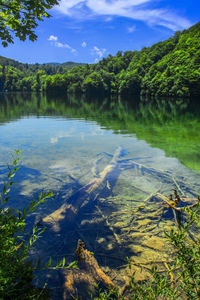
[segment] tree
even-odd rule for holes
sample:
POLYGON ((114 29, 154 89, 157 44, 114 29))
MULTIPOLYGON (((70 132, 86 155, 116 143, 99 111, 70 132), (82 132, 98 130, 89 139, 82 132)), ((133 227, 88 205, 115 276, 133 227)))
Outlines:
POLYGON ((32 41, 36 40, 37 36, 33 30, 38 26, 37 21, 42 21, 45 17, 49 18, 50 16, 47 10, 51 9, 53 6, 58 4, 58 0, 42 0, 38 1, 28 0, 0 0, 0 38, 4 47, 8 46, 9 43, 13 43, 13 35, 14 35, 23 41, 27 39, 27 37, 32 41))

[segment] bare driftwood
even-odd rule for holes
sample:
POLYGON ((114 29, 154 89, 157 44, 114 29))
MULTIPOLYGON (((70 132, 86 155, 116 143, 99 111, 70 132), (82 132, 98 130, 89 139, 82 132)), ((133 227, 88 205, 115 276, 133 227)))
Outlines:
POLYGON ((43 219, 43 222, 52 225, 55 232, 60 230, 59 222, 65 219, 66 222, 72 223, 79 210, 82 207, 91 200, 95 200, 98 195, 99 188, 103 184, 110 188, 110 186, 107 178, 114 172, 119 168, 118 161, 120 157, 122 152, 122 148, 120 146, 115 152, 110 162, 99 175, 100 176, 96 177, 87 184, 81 188, 76 192, 58 209, 43 219))
POLYGON ((101 288, 105 289, 109 287, 114 285, 110 278, 102 271, 92 253, 85 249, 84 243, 79 239, 75 254, 77 255, 78 259, 78 269, 71 269, 63 271, 64 278, 63 295, 63 299, 67 300, 68 299, 79 299, 81 300, 90 299, 89 292, 95 295, 96 291, 95 290, 95 285, 98 284, 101 288))

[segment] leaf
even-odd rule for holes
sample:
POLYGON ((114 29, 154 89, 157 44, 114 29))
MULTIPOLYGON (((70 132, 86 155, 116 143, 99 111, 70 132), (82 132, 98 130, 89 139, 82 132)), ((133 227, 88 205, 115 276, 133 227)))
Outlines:
POLYGON ((74 261, 72 262, 66 267, 64 268, 78 268, 77 263, 78 265, 78 261, 74 261))
POLYGON ((18 161, 18 159, 15 159, 13 162, 13 166, 16 166, 18 161))
POLYGON ((40 201, 42 197, 42 191, 39 195, 38 200, 40 201))
POLYGON ((25 218, 26 214, 26 208, 24 206, 23 211, 23 215, 25 218))
POLYGON ((50 257, 48 262, 45 266, 45 269, 49 268, 52 263, 52 258, 50 257))
POLYGON ((6 195, 7 191, 7 187, 6 183, 3 187, 3 195, 6 195))
POLYGON ((8 178, 9 180, 15 176, 15 173, 12 172, 14 171, 10 171, 8 175, 8 178))
POLYGON ((59 261, 61 262, 58 262, 55 268, 55 269, 61 267, 63 263, 63 260, 59 261))
POLYGON ((63 268, 65 265, 65 261, 66 261, 64 256, 63 258, 62 264, 63 268))
POLYGON ((10 188, 9 187, 6 191, 5 195, 9 193, 10 192, 10 188))
POLYGON ((18 156, 21 152, 22 151, 18 149, 17 151, 16 149, 16 155, 18 156))
POLYGON ((9 199, 9 196, 6 196, 3 202, 4 205, 9 199))
POLYGON ((20 168, 21 167, 17 167, 13 169, 14 172, 18 171, 20 168))

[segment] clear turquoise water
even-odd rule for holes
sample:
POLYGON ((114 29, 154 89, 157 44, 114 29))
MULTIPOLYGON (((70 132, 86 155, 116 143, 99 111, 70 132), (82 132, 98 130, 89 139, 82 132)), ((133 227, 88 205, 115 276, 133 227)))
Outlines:
MULTIPOLYGON (((122 262, 109 262, 108 257, 114 255, 122 258, 135 255, 129 246, 136 242, 129 235, 125 236, 121 229, 130 227, 130 212, 137 206, 141 205, 150 194, 158 191, 166 195, 172 192, 173 188, 179 188, 188 197, 193 197, 200 193, 200 180, 199 170, 200 162, 199 149, 200 143, 198 114, 193 114, 188 107, 173 104, 170 109, 165 107, 145 104, 138 106, 131 104, 113 101, 107 105, 105 100, 101 102, 70 98, 48 97, 33 95, 10 94, 1 97, 0 108, 0 179, 2 184, 7 172, 7 163, 11 162, 16 149, 21 149, 21 168, 16 175, 16 183, 10 195, 10 205, 16 208, 21 208, 29 203, 33 196, 37 196, 42 191, 52 190, 56 197, 39 208, 36 214, 32 216, 31 223, 51 213, 66 201, 70 196, 96 176, 106 167, 118 147, 123 148, 123 154, 118 161, 119 167, 118 175, 114 174, 116 182, 111 188, 109 182, 104 185, 105 193, 99 201, 100 212, 106 216, 111 227, 120 236, 123 249, 120 253, 116 252, 117 245, 110 228, 101 227, 104 221, 94 207, 84 216, 80 216, 79 224, 74 224, 74 231, 62 233, 62 240, 50 233, 46 235, 44 240, 38 247, 37 252, 44 257, 53 256, 55 260, 63 255, 70 257, 75 249, 78 238, 85 239, 86 247, 95 253, 103 267, 109 263, 111 269, 121 266, 122 262), (91 224, 95 224, 93 230, 91 235, 91 224), (133 167, 133 162, 141 164, 133 167), (51 245, 47 242, 52 239, 51 245), (150 171, 144 171, 143 167, 150 171), (151 173, 152 168, 155 172, 151 173)), ((156 209, 149 202, 149 208, 156 209)), ((140 239, 135 244, 141 244, 140 239)))

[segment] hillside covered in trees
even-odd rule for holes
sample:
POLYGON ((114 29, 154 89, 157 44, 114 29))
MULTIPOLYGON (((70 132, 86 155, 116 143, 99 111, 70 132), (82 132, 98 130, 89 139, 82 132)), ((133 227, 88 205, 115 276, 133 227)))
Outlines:
POLYGON ((42 91, 44 87, 43 85, 44 81, 48 75, 63 74, 69 70, 77 66, 82 66, 86 65, 82 63, 68 62, 61 64, 57 63, 35 64, 26 64, 1 56, 0 57, 0 92, 9 91, 23 91, 27 92, 34 91, 42 91))
POLYGON ((114 56, 110 55, 106 58, 104 58, 96 64, 81 64, 74 67, 73 63, 63 64, 45 64, 41 65, 37 64, 32 65, 19 63, 15 61, 0 57, 0 91, 45 91, 49 93, 56 92, 83 93, 89 95, 101 94, 106 95, 116 94, 124 96, 129 96, 135 94, 146 95, 173 96, 187 97, 200 95, 200 22, 190 28, 181 32, 177 32, 170 38, 162 42, 157 43, 150 47, 145 47, 140 51, 127 51, 123 53, 120 51, 114 56))

